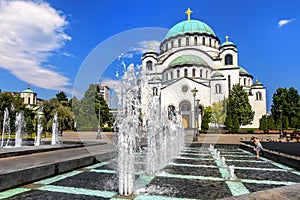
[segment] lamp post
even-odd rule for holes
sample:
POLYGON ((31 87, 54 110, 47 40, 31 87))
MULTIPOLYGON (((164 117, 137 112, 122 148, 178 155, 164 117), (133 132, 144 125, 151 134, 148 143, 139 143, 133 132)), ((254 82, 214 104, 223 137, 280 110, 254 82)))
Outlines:
POLYGON ((195 113, 196 109, 196 105, 195 107, 196 100, 195 102, 196 93, 199 91, 196 89, 196 86, 191 92, 193 93, 194 101, 194 134, 193 141, 198 141, 196 127, 196 111, 195 113))
POLYGON ((101 130, 100 115, 100 105, 101 107, 100 101, 101 97, 101 93, 98 93, 99 101, 98 116, 98 126, 97 135, 96 139, 101 139, 101 130))
POLYGON ((202 113, 199 113, 200 109, 199 110, 200 99, 198 99, 196 100, 197 110, 197 137, 199 134, 199 126, 200 122, 199 115, 202 113))
POLYGON ((282 114, 283 110, 280 109, 279 111, 280 113, 280 134, 279 139, 281 139, 283 135, 283 132, 282 127, 283 129, 282 124, 282 114))

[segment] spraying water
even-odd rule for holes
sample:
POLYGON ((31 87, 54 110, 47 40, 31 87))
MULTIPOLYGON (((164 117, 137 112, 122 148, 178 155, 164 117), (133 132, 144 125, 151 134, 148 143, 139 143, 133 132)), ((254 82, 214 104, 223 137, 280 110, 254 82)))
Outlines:
POLYGON ((1 147, 5 146, 4 145, 4 138, 6 129, 9 127, 9 112, 7 107, 4 111, 3 127, 2 132, 1 147))
POLYGON ((43 128, 41 124, 41 122, 40 115, 37 120, 38 124, 37 122, 37 136, 36 134, 34 145, 36 146, 40 146, 41 140, 41 134, 43 130, 43 128))
POLYGON ((129 65, 127 69, 123 62, 124 70, 124 75, 116 88, 116 92, 118 99, 118 112, 115 123, 117 132, 118 167, 118 185, 119 194, 126 196, 132 194, 134 189, 135 175, 135 163, 139 158, 136 156, 141 155, 146 156, 145 163, 145 171, 138 173, 154 174, 182 150, 184 146, 184 135, 182 123, 182 119, 180 115, 174 115, 173 119, 168 119, 168 116, 165 111, 161 109, 158 97, 151 95, 151 89, 149 86, 149 82, 142 72, 140 74, 135 72, 133 64, 129 65), (166 148, 170 146, 175 148, 166 148), (137 151, 143 151, 141 153, 137 151), (144 146, 147 148, 142 148, 144 146))
POLYGON ((56 112, 53 119, 52 128, 52 137, 51 144, 53 145, 57 145, 59 143, 58 134, 58 119, 57 112, 56 112))
POLYGON ((19 111, 21 112, 17 113, 15 125, 16 127, 15 143, 15 147, 21 147, 22 145, 22 137, 24 130, 25 121, 24 120, 24 115, 23 111, 19 111))

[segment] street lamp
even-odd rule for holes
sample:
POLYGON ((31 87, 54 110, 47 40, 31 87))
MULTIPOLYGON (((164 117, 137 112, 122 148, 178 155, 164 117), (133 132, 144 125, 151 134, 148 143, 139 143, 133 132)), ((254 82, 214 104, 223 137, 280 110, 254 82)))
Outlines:
POLYGON ((200 109, 199 107, 200 103, 200 99, 198 99, 196 100, 197 110, 197 137, 199 134, 199 129, 200 121, 199 116, 201 113, 200 111, 199 113, 200 109))
POLYGON ((282 127, 283 129, 282 124, 282 114, 283 110, 280 109, 279 111, 280 113, 280 135, 279 139, 281 139, 283 136, 283 132, 282 127))
POLYGON ((101 94, 102 93, 98 93, 99 101, 98 116, 98 126, 97 135, 96 139, 101 139, 101 131, 100 116, 100 106, 101 106, 100 102, 101 96, 100 98, 101 94))
POLYGON ((196 108, 195 104, 196 100, 195 102, 196 93, 199 91, 196 89, 196 86, 191 92, 193 93, 194 101, 194 134, 193 141, 198 141, 196 127, 196 111, 195 113, 196 108))

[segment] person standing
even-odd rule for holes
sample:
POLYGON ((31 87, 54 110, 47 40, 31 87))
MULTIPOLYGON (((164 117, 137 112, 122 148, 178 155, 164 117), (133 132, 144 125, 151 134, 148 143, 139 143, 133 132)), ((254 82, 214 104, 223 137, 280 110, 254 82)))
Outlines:
POLYGON ((254 150, 256 153, 256 158, 259 159, 260 159, 260 153, 262 153, 263 149, 263 147, 260 142, 259 139, 255 137, 254 139, 254 143, 256 146, 255 145, 254 150))

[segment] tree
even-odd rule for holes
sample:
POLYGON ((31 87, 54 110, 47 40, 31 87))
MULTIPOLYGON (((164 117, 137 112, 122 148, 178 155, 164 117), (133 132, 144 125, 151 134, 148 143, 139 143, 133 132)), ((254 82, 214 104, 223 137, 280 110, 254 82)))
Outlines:
POLYGON ((247 92, 245 91, 241 85, 237 84, 238 85, 234 85, 227 101, 227 111, 225 121, 225 125, 227 130, 232 131, 237 131, 240 127, 242 125, 252 124, 251 123, 254 117, 254 111, 252 111, 251 105, 250 105, 247 92))
POLYGON ((60 91, 57 95, 56 93, 56 98, 57 98, 59 102, 66 101, 64 102, 68 102, 68 99, 66 94, 62 91, 60 91))
POLYGON ((297 128, 295 127, 296 125, 295 120, 296 118, 300 119, 300 98, 297 90, 292 87, 288 89, 286 88, 278 88, 273 95, 273 103, 271 107, 271 111, 274 118, 278 125, 279 122, 280 124, 280 116, 282 113, 282 118, 285 122, 283 120, 283 128, 288 128, 290 127, 285 127, 289 124, 291 128, 297 128), (286 121, 285 117, 288 119, 286 123, 286 121))
POLYGON ((221 124, 224 124, 225 118, 225 110, 224 101, 219 101, 221 102, 217 102, 213 103, 212 108, 212 116, 211 121, 220 127, 221 124))
POLYGON ((211 122, 212 112, 212 108, 209 106, 210 107, 206 107, 203 112, 203 116, 201 126, 201 130, 208 130, 209 128, 209 123, 211 122))

